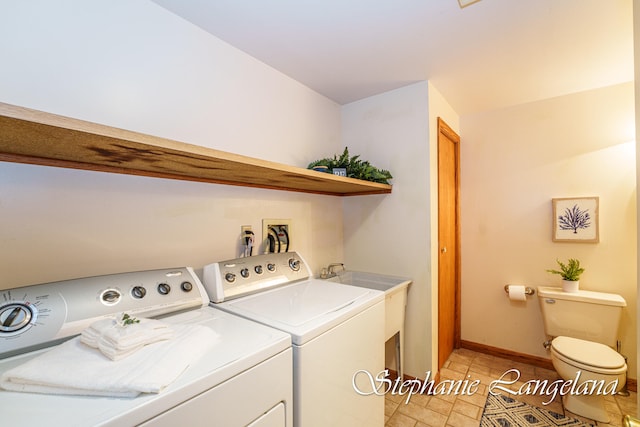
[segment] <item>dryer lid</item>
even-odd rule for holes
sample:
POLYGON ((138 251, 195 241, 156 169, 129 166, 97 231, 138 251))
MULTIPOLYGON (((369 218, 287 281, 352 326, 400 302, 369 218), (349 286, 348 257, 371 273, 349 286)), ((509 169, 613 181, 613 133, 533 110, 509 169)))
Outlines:
POLYGON ((623 367, 625 363, 624 358, 618 353, 611 348, 603 344, 574 338, 561 336, 555 338, 552 342, 553 348, 559 353, 568 358, 585 365, 589 365, 600 368, 611 369, 615 369, 623 367))

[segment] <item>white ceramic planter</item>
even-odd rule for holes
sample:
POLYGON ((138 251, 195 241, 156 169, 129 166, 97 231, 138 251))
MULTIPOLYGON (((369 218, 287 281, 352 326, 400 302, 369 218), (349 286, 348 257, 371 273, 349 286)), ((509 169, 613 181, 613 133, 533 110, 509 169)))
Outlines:
POLYGON ((573 293, 577 292, 579 289, 579 281, 562 280, 562 287, 563 291, 573 293))

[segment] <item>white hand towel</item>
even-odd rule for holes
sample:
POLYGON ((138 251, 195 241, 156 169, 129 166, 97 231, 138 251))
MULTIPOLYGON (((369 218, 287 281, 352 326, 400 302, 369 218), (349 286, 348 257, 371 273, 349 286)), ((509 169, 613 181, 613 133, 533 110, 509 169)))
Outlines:
POLYGON ((99 339, 105 331, 116 326, 116 319, 108 318, 110 319, 102 319, 94 322, 87 328, 82 331, 81 336, 81 341, 87 345, 94 348, 98 348, 98 343, 99 339))
POLYGON ((138 346, 152 343, 161 340, 170 339, 173 335, 173 331, 168 324, 158 320, 150 319, 139 319, 139 323, 135 323, 126 325, 116 325, 104 330, 99 340, 99 344, 117 349, 121 349, 126 350, 138 346))
POLYGON ((189 365, 194 363, 219 341, 219 335, 209 328, 201 325, 176 325, 171 327, 175 332, 175 338, 148 345, 129 357, 118 361, 111 361, 98 350, 84 345, 78 337, 68 341, 3 374, 0 378, 0 386, 6 390, 54 394, 124 397, 134 397, 141 393, 159 393, 181 375, 189 365))
POLYGON ((89 327, 82 331, 80 339, 83 343, 94 348, 98 348, 108 357, 113 360, 119 360, 129 356, 147 345, 160 341, 171 339, 175 332, 165 323, 161 321, 152 319, 142 318, 137 321, 139 322, 125 325, 115 319, 103 319, 93 322, 89 327))

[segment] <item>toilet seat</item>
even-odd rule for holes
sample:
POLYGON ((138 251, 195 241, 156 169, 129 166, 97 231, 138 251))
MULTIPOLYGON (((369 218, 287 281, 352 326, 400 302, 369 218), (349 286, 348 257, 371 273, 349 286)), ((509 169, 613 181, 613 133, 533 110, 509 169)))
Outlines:
POLYGON ((560 336, 555 338, 552 342, 551 348, 553 353, 559 358, 568 363, 578 368, 597 373, 606 374, 617 374, 626 371, 627 367, 624 358, 618 353, 611 348, 603 344, 569 337, 560 336))

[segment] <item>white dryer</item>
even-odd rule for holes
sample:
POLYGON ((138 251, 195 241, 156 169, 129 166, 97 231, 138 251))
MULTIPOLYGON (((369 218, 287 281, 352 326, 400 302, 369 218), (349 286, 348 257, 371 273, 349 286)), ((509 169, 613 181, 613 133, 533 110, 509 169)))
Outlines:
POLYGON ((367 376, 358 374, 365 370, 375 376, 384 370, 384 292, 313 279, 307 264, 296 252, 267 254, 218 262, 204 267, 203 282, 215 307, 287 332, 292 337, 294 381, 293 405, 294 427, 382 426, 384 422, 384 397, 376 394, 364 395, 362 391, 371 391, 372 385, 367 376))
MULTIPOLYGON (((119 274, 58 282, 0 291, 0 376, 8 374, 30 361, 37 361, 66 345, 75 345, 78 339, 74 337, 95 320, 125 312, 137 317, 155 317, 182 330, 198 327, 210 328, 216 337, 214 342, 172 382, 158 393, 144 393, 130 398, 88 395, 82 390, 71 390, 71 395, 0 390, 0 410, 2 425, 66 427, 107 426, 184 426, 287 427, 292 425, 292 355, 290 335, 208 306, 209 299, 199 279, 190 267, 119 274)), ((162 351, 161 343, 148 346, 145 351, 162 351)), ((70 361, 67 373, 81 368, 70 361)), ((53 366, 42 363, 42 372, 50 371, 53 366)), ((185 354, 195 349, 191 347, 181 349, 185 354)), ((118 366, 104 358, 108 367, 118 366)), ((66 375, 65 371, 55 369, 57 375, 66 375)), ((149 368, 141 362, 140 370, 149 368)), ((36 364, 35 375, 40 373, 36 364)))

